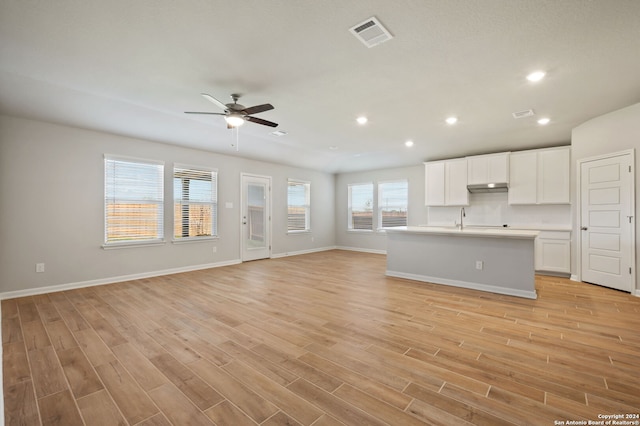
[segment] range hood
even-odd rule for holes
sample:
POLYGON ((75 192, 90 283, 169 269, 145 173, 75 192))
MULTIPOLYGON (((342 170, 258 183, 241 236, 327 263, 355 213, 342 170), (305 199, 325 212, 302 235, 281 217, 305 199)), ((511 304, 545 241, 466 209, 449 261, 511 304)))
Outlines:
POLYGON ((471 184, 466 187, 470 193, 485 193, 504 192, 508 192, 508 184, 504 182, 500 183, 476 184, 471 184))

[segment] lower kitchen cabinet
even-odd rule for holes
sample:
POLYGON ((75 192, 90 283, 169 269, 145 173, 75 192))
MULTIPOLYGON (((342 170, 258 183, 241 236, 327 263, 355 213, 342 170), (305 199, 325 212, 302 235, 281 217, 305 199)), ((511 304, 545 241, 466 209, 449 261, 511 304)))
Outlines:
POLYGON ((570 274, 571 260, 570 251, 571 253, 571 233, 568 231, 541 231, 535 241, 535 271, 542 273, 547 272, 565 274, 570 274))

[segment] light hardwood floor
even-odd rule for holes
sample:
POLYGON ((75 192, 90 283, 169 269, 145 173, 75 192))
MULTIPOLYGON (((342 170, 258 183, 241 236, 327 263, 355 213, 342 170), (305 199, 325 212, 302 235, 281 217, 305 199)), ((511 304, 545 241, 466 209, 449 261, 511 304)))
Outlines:
POLYGON ((253 262, 221 268, 3 301, 2 312, 5 424, 102 425, 323 425, 511 424, 554 425, 555 420, 598 420, 598 414, 640 413, 640 298, 613 290, 551 277, 537 276, 537 301, 384 277, 386 256, 335 250, 319 253, 253 262))

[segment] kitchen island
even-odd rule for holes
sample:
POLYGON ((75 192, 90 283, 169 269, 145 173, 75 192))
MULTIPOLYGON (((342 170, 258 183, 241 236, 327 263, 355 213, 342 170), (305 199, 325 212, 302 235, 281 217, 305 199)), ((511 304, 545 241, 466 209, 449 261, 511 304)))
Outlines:
POLYGON ((534 241, 539 231, 523 230, 515 230, 504 228, 466 228, 462 229, 442 227, 404 227, 387 229, 387 276, 404 278, 426 282, 441 284, 533 299, 537 297, 535 287, 534 256, 534 241))

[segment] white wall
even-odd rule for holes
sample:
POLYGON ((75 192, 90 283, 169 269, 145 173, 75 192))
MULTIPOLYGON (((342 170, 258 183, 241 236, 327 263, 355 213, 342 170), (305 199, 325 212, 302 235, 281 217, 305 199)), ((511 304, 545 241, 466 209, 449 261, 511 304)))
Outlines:
MULTIPOLYGON (((576 205, 577 195, 576 174, 575 169, 577 161, 596 156, 611 153, 632 149, 640 148, 640 103, 609 113, 586 122, 575 128, 572 132, 572 178, 572 196, 574 232, 579 232, 577 228, 580 222, 576 205)), ((636 151, 635 160, 635 191, 636 207, 640 199, 640 155, 636 151)), ((636 248, 640 246, 640 232, 637 214, 635 214, 636 248)), ((640 263, 640 259, 636 258, 636 289, 640 290, 640 286, 638 282, 640 263)), ((572 249, 572 253, 578 253, 577 243, 574 238, 572 249)), ((575 255, 573 261, 572 272, 576 269, 575 255)))
MULTIPOLYGON (((24 119, 0 116, 0 294, 61 285, 82 283, 180 269, 186 270, 204 266, 237 262, 240 258, 240 172, 273 176, 272 207, 273 256, 309 251, 335 246, 334 175, 158 143, 24 119), (105 250, 101 248, 104 237, 103 213, 104 181, 103 154, 112 154, 165 161, 165 182, 171 182, 173 162, 218 168, 219 212, 218 225, 220 239, 204 242, 176 244, 171 243, 172 220, 165 220, 166 244, 160 246, 105 250), (312 232, 298 235, 286 235, 287 178, 310 180, 312 201, 311 222, 312 232), (45 273, 35 273, 35 263, 46 263, 45 273), (225 208, 225 202, 231 202, 234 208, 225 208)), ((165 203, 165 217, 172 218, 171 201, 165 203)), ((166 185, 165 200, 171 200, 171 185, 166 185)))

